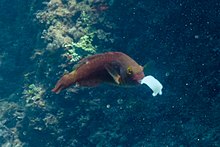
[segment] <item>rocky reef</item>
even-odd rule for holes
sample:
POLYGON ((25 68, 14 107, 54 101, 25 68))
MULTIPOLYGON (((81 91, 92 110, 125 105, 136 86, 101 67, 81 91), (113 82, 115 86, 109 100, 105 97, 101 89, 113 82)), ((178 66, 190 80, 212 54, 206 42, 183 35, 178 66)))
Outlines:
POLYGON ((106 1, 99 1, 87 0, 78 2, 75 0, 66 1, 56 0, 52 0, 45 3, 46 7, 44 10, 40 11, 36 14, 36 18, 39 22, 44 24, 46 28, 43 31, 41 36, 47 44, 46 49, 54 52, 59 49, 63 50, 63 55, 72 62, 78 61, 80 59, 84 56, 89 54, 93 54, 97 52, 100 52, 98 46, 99 43, 104 41, 109 43, 114 41, 109 30, 115 26, 108 21, 105 21, 106 13, 110 7, 110 3, 106 1))
POLYGON ((4 6, 0 5, 3 15, 1 16, 4 22, 0 22, 0 41, 2 45, 0 49, 0 103, 0 145, 4 147, 13 146, 17 147, 24 146, 160 146, 219 146, 219 128, 219 110, 220 106, 219 97, 219 45, 220 35, 218 31, 220 16, 219 9, 220 3, 216 0, 211 2, 201 1, 160 1, 126 0, 52 0, 46 1, 42 0, 23 3, 17 0, 10 2, 3 0, 4 6), (162 96, 153 98, 150 91, 143 86, 128 88, 116 87, 105 85, 93 88, 69 88, 58 95, 51 92, 57 80, 64 74, 72 71, 73 66, 82 58, 95 53, 118 50, 127 53, 145 67, 145 73, 153 75, 159 79, 164 84, 164 92, 162 96))

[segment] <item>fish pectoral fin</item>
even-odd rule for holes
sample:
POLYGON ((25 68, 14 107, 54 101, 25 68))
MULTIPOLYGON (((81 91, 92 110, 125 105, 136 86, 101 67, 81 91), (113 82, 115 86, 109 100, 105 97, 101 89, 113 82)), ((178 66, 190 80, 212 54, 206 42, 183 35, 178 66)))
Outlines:
POLYGON ((120 81, 121 77, 118 73, 114 68, 115 67, 110 66, 112 65, 107 64, 106 66, 105 64, 105 68, 107 71, 112 77, 117 84, 120 84, 120 81))

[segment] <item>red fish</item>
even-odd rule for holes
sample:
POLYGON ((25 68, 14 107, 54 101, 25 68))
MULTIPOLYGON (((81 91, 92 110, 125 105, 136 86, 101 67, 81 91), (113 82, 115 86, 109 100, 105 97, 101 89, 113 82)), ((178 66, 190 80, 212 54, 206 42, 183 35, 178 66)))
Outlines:
POLYGON ((127 85, 134 85, 141 84, 141 81, 144 77, 143 67, 141 66, 137 63, 131 58, 127 55, 123 53, 119 52, 108 52, 106 53, 98 54, 87 57, 83 59, 76 65, 74 70, 70 73, 63 76, 57 83, 54 89, 52 89, 53 92, 58 93, 62 90, 74 84, 81 86, 94 86, 98 85, 102 83, 112 83, 116 85, 126 86, 127 85))

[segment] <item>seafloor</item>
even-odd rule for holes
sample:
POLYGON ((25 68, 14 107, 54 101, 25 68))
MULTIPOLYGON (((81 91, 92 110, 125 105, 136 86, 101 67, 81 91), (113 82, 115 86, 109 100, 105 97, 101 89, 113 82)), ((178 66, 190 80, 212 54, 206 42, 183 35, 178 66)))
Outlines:
POLYGON ((220 85, 219 81, 220 63, 220 0, 214 0, 157 0, 36 0, 28 1, 14 0, 1 0, 0 5, 0 107, 0 147, 38 147, 71 146, 88 147, 92 146, 103 147, 164 147, 190 147, 220 147, 220 85), (108 51, 119 51, 127 54, 144 66, 146 75, 152 75, 161 81, 163 85, 163 95, 155 97, 151 96, 151 91, 145 86, 138 86, 130 88, 117 87, 110 85, 101 85, 97 87, 89 88, 81 87, 77 88, 71 87, 57 95, 51 92, 57 80, 65 73, 71 72, 74 65, 85 56, 108 51))

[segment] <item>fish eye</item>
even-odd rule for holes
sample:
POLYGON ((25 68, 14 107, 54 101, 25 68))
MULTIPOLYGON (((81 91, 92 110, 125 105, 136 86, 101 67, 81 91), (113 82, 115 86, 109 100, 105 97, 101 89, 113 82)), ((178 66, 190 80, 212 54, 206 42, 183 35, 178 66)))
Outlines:
POLYGON ((133 68, 129 67, 127 69, 127 74, 129 74, 129 75, 133 73, 132 69, 133 68))

